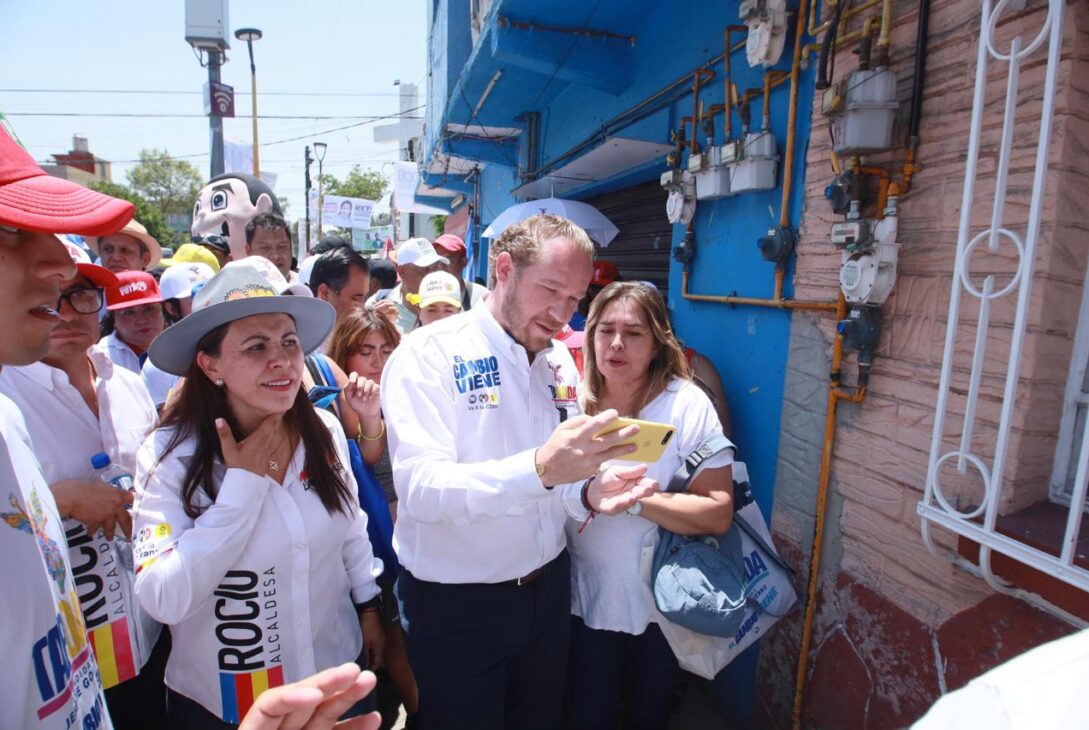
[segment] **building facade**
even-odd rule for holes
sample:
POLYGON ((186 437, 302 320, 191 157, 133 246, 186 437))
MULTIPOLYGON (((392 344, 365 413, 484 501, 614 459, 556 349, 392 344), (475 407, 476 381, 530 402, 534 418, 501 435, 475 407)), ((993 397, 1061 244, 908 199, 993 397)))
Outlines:
POLYGON ((430 69, 421 190, 475 233, 477 274, 485 276, 486 225, 511 203, 552 196, 589 201, 614 221, 621 234, 598 254, 617 264, 625 278, 653 280, 667 297, 677 333, 716 365, 726 386, 734 436, 780 551, 794 567, 802 604, 710 686, 722 714, 739 726, 894 727, 909 725, 944 693, 1029 648, 1074 632, 1089 620, 1089 528, 1080 531, 1089 469, 1086 433, 1089 299, 1084 298, 1089 232, 1080 208, 1089 197, 1089 4, 1074 1, 874 0, 668 3, 657 0, 566 2, 435 0, 429 18, 430 69))

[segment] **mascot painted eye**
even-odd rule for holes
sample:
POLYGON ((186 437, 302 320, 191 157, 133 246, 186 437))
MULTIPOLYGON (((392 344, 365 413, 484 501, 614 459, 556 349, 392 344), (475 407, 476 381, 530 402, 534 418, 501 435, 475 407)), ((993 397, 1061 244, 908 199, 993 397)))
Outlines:
POLYGON ((194 236, 206 236, 212 234, 227 236, 233 257, 239 259, 245 257, 245 226, 250 219, 262 213, 274 212, 282 216, 283 212, 279 202, 268 184, 248 174, 231 172, 214 177, 199 191, 198 198, 194 205, 191 232, 194 236))

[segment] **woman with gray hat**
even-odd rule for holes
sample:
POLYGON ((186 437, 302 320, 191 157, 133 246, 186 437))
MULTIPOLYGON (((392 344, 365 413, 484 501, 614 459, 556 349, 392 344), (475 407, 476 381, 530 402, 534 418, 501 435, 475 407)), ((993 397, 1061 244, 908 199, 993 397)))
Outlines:
POLYGON ((177 397, 166 406, 161 425, 142 446, 138 459, 135 529, 136 596, 147 612, 170 627, 175 644, 167 664, 168 708, 174 728, 234 727, 261 692, 351 660, 381 657, 382 630, 376 609, 382 563, 373 556, 351 473, 344 434, 335 416, 313 409, 302 387, 304 355, 318 347, 333 326, 333 308, 317 299, 279 295, 255 267, 241 266, 225 268, 194 297, 192 314, 161 334, 150 347, 150 357, 160 369, 186 377, 177 397))

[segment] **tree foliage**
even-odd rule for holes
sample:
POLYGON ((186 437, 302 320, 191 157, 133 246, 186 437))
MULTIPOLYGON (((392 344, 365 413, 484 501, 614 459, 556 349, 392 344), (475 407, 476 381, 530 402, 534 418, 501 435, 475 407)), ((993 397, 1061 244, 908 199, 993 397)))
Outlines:
POLYGON ((178 236, 168 226, 163 212, 145 198, 124 185, 111 182, 97 182, 90 185, 92 189, 110 196, 126 200, 133 203, 136 209, 134 219, 145 227, 150 235, 156 239, 163 246, 172 246, 178 243, 178 236))
POLYGON ((436 237, 441 236, 444 232, 447 219, 447 215, 436 215, 431 218, 430 222, 433 228, 436 237))
POLYGON ((173 214, 183 214, 190 211, 204 180, 197 168, 187 161, 174 159, 166 150, 146 149, 139 152, 140 161, 125 174, 132 190, 158 209, 165 216, 173 214))
POLYGON ((389 184, 385 177, 378 170, 365 170, 359 165, 355 165, 342 181, 329 173, 323 173, 321 179, 323 190, 323 194, 364 199, 374 201, 379 200, 385 193, 389 184))

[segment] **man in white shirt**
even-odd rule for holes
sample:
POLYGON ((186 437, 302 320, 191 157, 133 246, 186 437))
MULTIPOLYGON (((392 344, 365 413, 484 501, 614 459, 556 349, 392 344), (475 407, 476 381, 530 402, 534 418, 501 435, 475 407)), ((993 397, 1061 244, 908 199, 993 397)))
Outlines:
POLYGON ((589 520, 594 513, 615 514, 657 489, 657 483, 642 478, 646 465, 614 467, 598 475, 602 462, 629 453, 634 447, 620 443, 638 430, 633 427, 595 437, 618 413, 610 410, 592 418, 580 414, 575 394, 579 375, 567 350, 552 339, 571 315, 591 279, 592 243, 581 229, 562 218, 543 214, 509 227, 488 251, 494 291, 479 307, 408 334, 388 361, 381 386, 399 508, 394 540, 403 566, 398 588, 409 655, 420 688, 420 727, 551 728, 560 727, 570 622, 570 572, 564 530, 567 519, 589 520))
MULTIPOLYGON (((20 411, 7 397, 0 396, 0 535, 0 617, 0 643, 4 648, 6 665, 0 673, 0 727, 64 730, 68 728, 113 728, 104 703, 98 668, 87 638, 58 508, 42 473, 20 411)), ((0 339, 0 365, 27 365, 47 354, 50 334, 58 321, 57 308, 60 283, 73 277, 77 268, 54 233, 60 231, 100 236, 119 230, 133 215, 134 206, 46 175, 0 124, 0 309, 5 315, 5 334, 0 339)))
POLYGON ((110 715, 117 730, 166 725, 163 674, 170 643, 158 624, 141 609, 134 597, 130 547, 114 543, 114 536, 131 538, 131 519, 126 508, 132 501, 132 495, 93 478, 92 456, 101 452, 130 474, 135 472, 137 451, 155 423, 156 411, 140 378, 115 364, 104 353, 90 349, 98 336, 98 315, 103 303, 103 287, 117 286, 117 276, 91 262, 82 250, 70 243, 66 246, 77 266, 77 276, 63 283, 57 310, 60 322, 51 333, 49 351, 40 363, 0 370, 0 392, 12 399, 22 412, 45 478, 52 491, 64 523, 69 556, 89 638, 98 663, 110 715))
POLYGON ((438 254, 430 242, 423 238, 411 238, 400 244, 396 251, 397 270, 401 282, 384 296, 381 292, 369 298, 366 303, 371 306, 381 299, 387 299, 397 305, 398 312, 397 327, 403 334, 411 331, 418 319, 418 307, 408 300, 409 295, 418 294, 420 284, 424 276, 449 264, 449 260, 438 254))

